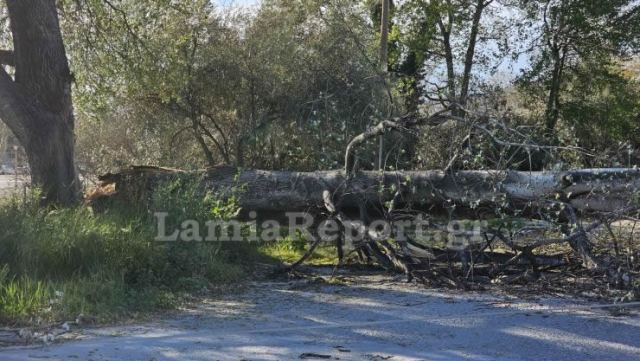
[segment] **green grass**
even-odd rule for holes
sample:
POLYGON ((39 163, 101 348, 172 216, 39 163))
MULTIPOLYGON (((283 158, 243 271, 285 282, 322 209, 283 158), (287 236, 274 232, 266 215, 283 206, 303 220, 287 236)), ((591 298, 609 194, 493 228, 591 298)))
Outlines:
MULTIPOLYGON (((81 206, 67 209, 43 208, 39 206, 38 194, 34 193, 29 200, 15 199, 3 200, 0 205, 0 323, 14 325, 75 319, 80 313, 94 317, 103 323, 159 310, 174 308, 188 297, 207 289, 217 289, 217 285, 235 283, 247 277, 255 261, 264 259, 255 246, 248 243, 178 242, 162 243, 154 241, 155 225, 149 212, 137 212, 115 205, 102 213, 95 213, 89 208, 81 206)), ((162 187, 153 203, 154 209, 171 212, 171 222, 178 223, 181 219, 225 217, 221 212, 231 212, 234 205, 222 202, 211 195, 199 196, 190 185, 179 181, 162 187)))
MULTIPOLYGON (((309 247, 309 243, 299 240, 295 240, 290 237, 286 237, 278 241, 272 242, 260 246, 259 251, 269 257, 285 263, 292 263, 300 259, 305 253, 309 247)), ((337 264, 338 260, 335 246, 319 246, 314 251, 312 255, 305 262, 306 264, 315 265, 326 265, 337 264)))
POLYGON ((34 281, 27 277, 23 277, 16 279, 8 279, 9 269, 5 266, 0 271, 0 305, 2 305, 2 313, 4 317, 18 318, 27 317, 32 314, 36 314, 47 306, 51 292, 47 284, 39 281, 34 281))

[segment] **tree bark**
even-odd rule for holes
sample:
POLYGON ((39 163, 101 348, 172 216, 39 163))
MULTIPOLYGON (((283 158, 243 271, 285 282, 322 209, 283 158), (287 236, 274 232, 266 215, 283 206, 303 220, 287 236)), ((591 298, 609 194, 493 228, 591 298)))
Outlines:
MULTIPOLYGON (((453 51, 450 38, 451 34, 451 24, 445 25, 442 20, 443 19, 439 19, 439 27, 441 32, 444 48, 445 59, 447 71, 447 84, 449 100, 451 102, 456 102, 456 84, 453 51)), ((449 21, 453 21, 450 18, 449 21)))
POLYGON ((471 31, 469 36, 467 49, 465 57, 464 67, 459 100, 460 105, 464 108, 466 105, 468 96, 471 77, 471 73, 474 62, 475 50, 478 35, 480 28, 480 21, 484 10, 488 3, 485 3, 485 0, 477 0, 476 6, 473 17, 471 31))
POLYGON ((14 57, 13 58, 13 53, 12 51, 4 50, 0 50, 0 64, 5 65, 11 66, 15 66, 14 57))
POLYGON ((116 192, 113 196, 126 202, 144 203, 150 199, 150 194, 158 184, 179 174, 190 174, 196 179, 203 176, 203 187, 220 195, 229 194, 240 185, 245 190, 239 195, 239 205, 247 212, 252 211, 270 213, 323 210, 325 205, 324 193, 341 194, 341 207, 357 209, 364 199, 373 210, 394 201, 396 209, 403 206, 435 213, 454 209, 457 213, 470 212, 477 216, 495 215, 496 210, 520 212, 527 209, 533 211, 553 204, 570 206, 578 212, 614 212, 629 206, 633 203, 633 196, 640 188, 640 169, 584 169, 562 172, 476 171, 443 172, 438 170, 426 171, 404 171, 386 172, 372 171, 358 172, 349 176, 343 171, 293 172, 289 171, 242 170, 232 167, 219 167, 195 173, 152 167, 134 167, 115 174, 108 174, 100 178, 104 186, 115 186, 116 192))
POLYGON ((560 97, 560 91, 565 58, 564 50, 561 55, 561 50, 555 45, 552 51, 552 57, 554 65, 552 72, 552 77, 550 81, 550 85, 546 111, 545 117, 546 119, 545 125, 548 132, 554 132, 559 117, 560 97))
POLYGON ((80 185, 74 163, 74 121, 71 94, 71 86, 72 76, 69 69, 59 25, 55 0, 6 0, 14 47, 11 59, 15 68, 15 76, 13 80, 4 69, 0 69, 0 119, 7 124, 26 151, 31 169, 32 181, 36 186, 41 187, 46 202, 67 205, 77 202, 80 194, 80 185))

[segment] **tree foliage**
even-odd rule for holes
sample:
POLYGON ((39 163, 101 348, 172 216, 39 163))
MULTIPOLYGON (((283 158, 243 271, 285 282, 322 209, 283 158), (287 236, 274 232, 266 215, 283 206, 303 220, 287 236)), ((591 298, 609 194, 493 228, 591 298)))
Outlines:
MULTIPOLYGON (((409 112, 427 113, 452 104, 478 114, 510 118, 509 122, 536 141, 557 143, 561 141, 590 148, 607 149, 602 139, 609 137, 633 147, 637 144, 635 123, 639 103, 636 81, 622 70, 628 56, 633 56, 638 40, 637 5, 623 0, 607 2, 587 1, 452 0, 391 2, 387 77, 378 70, 381 1, 268 0, 253 9, 217 8, 209 1, 85 0, 61 2, 63 25, 74 68, 82 165, 96 173, 131 163, 158 164, 187 168, 224 164, 270 169, 312 169, 341 168, 344 149, 350 138, 384 118, 409 112), (516 70, 508 70, 505 63, 524 69, 515 82, 516 70)), ((385 158, 387 167, 444 167, 455 154, 454 168, 520 167, 527 154, 510 157, 516 163, 503 163, 505 156, 487 135, 468 139, 468 128, 436 129, 424 137, 387 135, 385 158)), ((576 165, 603 164, 593 158, 562 154, 537 160, 537 169, 561 161, 576 165)), ((373 169, 377 150, 372 143, 359 156, 359 167, 373 169)))
MULTIPOLYGON (((533 41, 532 48, 534 60, 531 70, 526 73, 522 79, 525 84, 538 86, 544 91, 546 102, 544 117, 545 125, 548 130, 553 131, 562 113, 562 100, 564 91, 572 87, 571 83, 574 79, 578 83, 598 79, 600 84, 607 79, 616 78, 609 76, 603 76, 616 58, 627 56, 637 48, 639 38, 640 14, 634 1, 628 0, 600 1, 578 0, 540 0, 523 2, 523 6, 530 18, 543 20, 533 23, 532 27, 538 27, 539 36, 533 41)), ((599 92, 598 85, 592 91, 599 92)), ((525 29, 530 32, 532 26, 525 29)))
MULTIPOLYGON (((317 2, 266 1, 255 14, 213 9, 208 1, 171 2, 172 6, 156 2, 124 1, 115 4, 99 1, 86 3, 70 2, 65 9, 70 46, 83 65, 76 69, 76 79, 82 86, 77 98, 86 120, 95 124, 86 130, 103 128, 96 123, 117 115, 140 119, 121 125, 132 129, 140 124, 155 133, 161 128, 165 143, 153 159, 139 159, 143 161, 159 162, 173 157, 175 144, 199 149, 205 162, 191 162, 195 166, 223 163, 266 168, 297 168, 336 167, 342 156, 339 150, 350 137, 384 116, 387 99, 380 99, 378 90, 383 84, 375 69, 374 34, 366 20, 364 7, 355 7, 346 1, 328 5, 317 2)), ((139 135, 141 130, 131 130, 139 135)))

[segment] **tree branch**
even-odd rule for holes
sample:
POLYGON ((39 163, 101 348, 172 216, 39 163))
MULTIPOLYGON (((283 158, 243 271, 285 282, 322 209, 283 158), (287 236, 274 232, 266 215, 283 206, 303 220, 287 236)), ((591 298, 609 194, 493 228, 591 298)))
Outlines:
POLYGON ((355 156, 354 149, 369 139, 385 134, 387 130, 407 131, 411 128, 421 125, 428 125, 432 126, 441 124, 449 118, 443 115, 450 110, 446 108, 426 118, 409 114, 389 120, 384 120, 373 127, 369 128, 362 133, 354 137, 349 143, 346 148, 345 155, 345 171, 348 176, 352 176, 355 171, 354 167, 355 161, 355 156))
POLYGON ((364 132, 353 138, 347 146, 345 153, 345 170, 348 175, 352 174, 355 170, 353 169, 355 155, 353 150, 357 146, 369 139, 384 134, 389 129, 393 129, 401 131, 405 129, 401 124, 401 117, 393 120, 385 120, 377 124, 376 126, 369 128, 364 132))

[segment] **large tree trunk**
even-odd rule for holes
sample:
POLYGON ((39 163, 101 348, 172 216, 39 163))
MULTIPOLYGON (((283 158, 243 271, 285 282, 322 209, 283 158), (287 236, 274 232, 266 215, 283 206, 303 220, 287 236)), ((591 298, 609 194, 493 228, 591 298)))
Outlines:
MULTIPOLYGON (((242 210, 238 219, 281 219, 288 212, 301 212, 319 216, 312 220, 316 223, 328 218, 336 219, 345 227, 358 223, 366 228, 374 219, 401 223, 417 211, 428 213, 427 219, 437 220, 438 213, 445 216, 443 222, 462 218, 495 219, 510 214, 520 218, 540 219, 552 229, 549 219, 557 220, 564 234, 563 238, 535 238, 532 244, 515 244, 512 232, 486 222, 485 229, 473 230, 471 234, 487 241, 482 253, 496 237, 513 250, 504 267, 521 257, 528 257, 535 268, 539 261, 532 253, 533 249, 550 244, 563 243, 569 244, 586 269, 595 270, 608 268, 602 259, 594 256, 588 233, 602 224, 637 210, 635 196, 640 188, 640 169, 586 169, 562 172, 466 171, 453 172, 433 171, 362 172, 328 171, 306 172, 243 170, 231 167, 219 167, 200 172, 188 172, 152 167, 133 167, 117 174, 109 174, 102 177, 102 188, 89 197, 97 207, 103 206, 101 200, 114 198, 137 207, 162 212, 151 204, 152 193, 164 181, 174 181, 176 176, 201 182, 203 191, 213 191, 218 197, 235 196, 242 210), (587 227, 583 227, 577 216, 593 214, 598 221, 587 227)), ((392 245, 386 240, 372 239, 359 244, 357 250, 368 257, 373 256, 379 264, 386 268, 395 268, 412 276, 419 276, 419 269, 429 268, 429 262, 423 263, 420 259, 433 257, 433 244, 421 244, 409 238, 392 245)), ((464 238, 470 235, 466 231, 448 234, 461 244, 443 252, 448 260, 450 251, 456 252, 465 266, 467 261, 466 250, 478 243, 464 238)), ((309 251, 297 264, 304 261, 322 239, 316 236, 309 251)), ((336 242, 339 258, 343 257, 341 237, 336 242)))
POLYGON ((115 187, 115 196, 126 202, 145 203, 158 184, 178 174, 190 174, 195 178, 203 176, 203 188, 226 195, 234 188, 242 185, 244 190, 239 194, 240 206, 246 211, 277 213, 293 211, 319 211, 324 209, 323 191, 327 191, 336 196, 340 195, 341 208, 357 208, 364 202, 373 210, 394 200, 397 208, 404 205, 433 212, 453 209, 457 212, 472 212, 475 216, 494 215, 497 210, 503 212, 511 210, 520 212, 529 209, 533 211, 554 204, 569 206, 580 212, 613 212, 631 205, 635 194, 640 187, 640 169, 587 169, 558 172, 482 171, 462 171, 453 173, 440 171, 408 171, 386 172, 371 171, 359 172, 348 178, 344 171, 297 172, 285 171, 242 170, 231 167, 220 167, 201 172, 187 173, 182 171, 151 167, 134 167, 115 174, 109 174, 101 177, 104 186, 115 187))
POLYGON ((14 46, 11 56, 4 64, 15 67, 15 75, 13 79, 4 69, 0 67, 0 119, 7 124, 25 149, 30 163, 33 184, 42 188, 46 202, 66 205, 78 201, 80 187, 74 163, 74 121, 71 94, 71 86, 72 76, 69 69, 59 25, 57 11, 54 0, 6 0, 14 46))
POLYGON ((73 130, 65 125, 66 121, 61 118, 62 126, 56 122, 47 123, 47 127, 32 131, 28 143, 25 147, 31 171, 32 183, 41 188, 46 201, 50 203, 62 205, 71 205, 79 199, 80 191, 80 186, 74 163, 74 139, 73 130))

